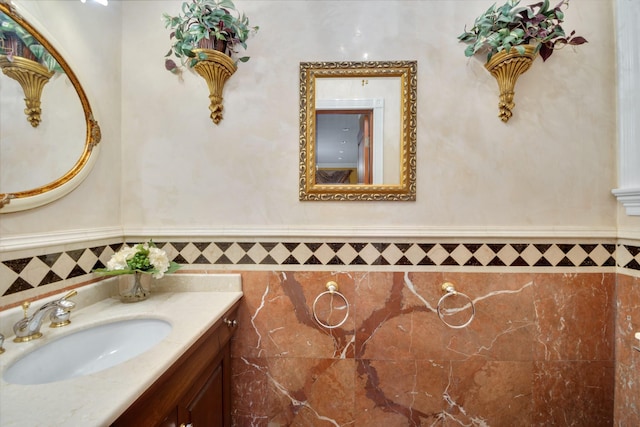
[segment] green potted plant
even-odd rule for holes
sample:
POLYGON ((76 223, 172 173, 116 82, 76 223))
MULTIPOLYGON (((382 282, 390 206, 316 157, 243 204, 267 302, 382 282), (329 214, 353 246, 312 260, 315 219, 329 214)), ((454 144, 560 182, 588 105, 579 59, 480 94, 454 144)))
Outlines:
POLYGON ((475 20, 473 27, 458 36, 459 41, 468 44, 464 54, 469 57, 479 54, 486 54, 485 68, 496 78, 500 89, 499 116, 506 123, 512 115, 514 90, 518 77, 530 68, 538 53, 545 62, 552 54, 554 50, 567 45, 580 45, 588 42, 584 37, 576 36, 573 30, 568 36, 562 26, 564 19, 563 8, 569 7, 569 0, 560 0, 556 6, 550 7, 550 0, 545 0, 525 6, 520 6, 520 0, 508 0, 501 6, 493 5, 475 20))
POLYGON ((525 46, 532 46, 535 53, 539 53, 544 62, 550 57, 555 49, 564 45, 580 45, 586 43, 586 39, 580 36, 575 36, 575 30, 567 36, 562 26, 564 18, 563 6, 568 8, 569 0, 561 0, 555 7, 551 7, 548 0, 525 6, 519 6, 520 0, 509 0, 498 8, 495 3, 485 12, 477 17, 472 28, 463 32, 457 39, 469 45, 465 50, 465 56, 470 57, 477 53, 487 52, 487 63, 494 54, 503 51, 509 53, 512 47, 520 54, 525 54, 525 46))
MULTIPOLYGON (((170 72, 179 73, 182 69, 168 56, 175 55, 180 61, 182 66, 194 67, 199 61, 206 60, 208 56, 198 49, 213 49, 232 57, 238 53, 238 47, 247 48, 246 42, 250 35, 258 31, 258 26, 250 26, 249 19, 244 13, 240 13, 236 8, 232 0, 190 0, 182 3, 182 13, 175 16, 164 13, 165 27, 172 30, 170 37, 172 45, 166 56, 165 66, 170 72)), ((236 61, 245 62, 250 58, 245 56, 236 59, 236 61)))
POLYGON ((257 32, 258 26, 250 26, 248 17, 243 13, 238 12, 232 0, 190 0, 182 3, 182 13, 174 17, 164 13, 165 26, 172 30, 170 37, 172 45, 166 56, 165 69, 180 75, 185 66, 191 68, 206 80, 210 94, 210 117, 217 126, 222 119, 223 102, 222 94, 224 83, 237 69, 236 63, 249 61, 249 57, 242 57, 235 59, 239 46, 246 49, 246 42, 250 34, 257 32), (173 54, 181 61, 181 67, 168 57, 173 54))
POLYGON ((50 71, 65 73, 62 68, 48 51, 25 29, 8 16, 0 12, 0 55, 6 56, 7 60, 11 62, 14 57, 19 57, 34 61, 44 66, 50 71))
POLYGON ((166 274, 171 274, 181 268, 180 264, 169 260, 167 252, 157 247, 153 241, 149 240, 148 242, 136 244, 132 248, 125 244, 119 251, 113 254, 107 264, 106 268, 99 268, 92 270, 98 274, 110 276, 121 275, 133 275, 133 281, 126 290, 122 291, 120 297, 123 302, 136 302, 144 300, 148 298, 150 294, 150 290, 145 288, 141 283, 143 275, 157 279, 161 279, 166 274))

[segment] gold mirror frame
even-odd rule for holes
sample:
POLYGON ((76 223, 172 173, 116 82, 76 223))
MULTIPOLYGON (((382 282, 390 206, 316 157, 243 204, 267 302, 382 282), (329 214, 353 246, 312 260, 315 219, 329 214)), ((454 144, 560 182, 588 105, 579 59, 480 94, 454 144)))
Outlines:
POLYGON ((101 139, 100 127, 94 117, 85 93, 76 76, 59 52, 49 43, 47 39, 19 14, 14 7, 0 0, 0 12, 5 13, 31 34, 53 57, 63 69, 74 88, 81 102, 85 117, 86 127, 86 137, 83 151, 79 158, 69 171, 59 178, 49 183, 39 187, 22 191, 10 193, 0 193, 0 213, 6 213, 30 209, 49 203, 62 197, 76 188, 88 174, 96 159, 98 151, 98 145, 101 139))
POLYGON ((416 171, 417 85, 417 61, 368 61, 364 62, 300 62, 300 108, 299 115, 300 137, 299 146, 300 150, 299 165, 299 200, 304 201, 416 201, 416 171), (391 185, 385 184, 346 184, 332 185, 316 183, 316 78, 344 78, 346 77, 361 78, 387 77, 400 78, 400 103, 401 107, 400 142, 400 183, 391 185))

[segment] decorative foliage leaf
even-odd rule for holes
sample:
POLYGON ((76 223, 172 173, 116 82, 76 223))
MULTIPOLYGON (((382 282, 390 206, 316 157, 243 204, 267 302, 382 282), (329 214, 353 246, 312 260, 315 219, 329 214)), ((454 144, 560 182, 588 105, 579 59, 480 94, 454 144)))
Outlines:
POLYGON ((547 44, 542 44, 540 48, 539 54, 543 60, 543 62, 547 60, 551 55, 554 49, 547 44))
POLYGON ((177 64, 171 59, 167 59, 166 61, 165 59, 165 68, 169 71, 173 71, 178 68, 177 64))
POLYGON ((586 43, 587 43, 587 41, 584 37, 578 36, 569 39, 567 43, 571 45, 580 45, 586 43))
MULTIPOLYGON (((198 48, 201 41, 205 39, 212 40, 221 40, 226 42, 226 54, 233 57, 237 54, 237 45, 246 49, 246 42, 250 35, 258 32, 259 26, 250 26, 249 19, 244 13, 240 13, 236 8, 232 0, 185 0, 181 6, 181 13, 174 17, 164 12, 163 16, 165 27, 173 30, 169 37, 172 42, 172 52, 180 60, 183 66, 193 67, 201 59, 207 58, 196 56, 193 50, 198 48)), ((246 59, 239 62, 246 62, 247 58, 246 59)))
POLYGON ((568 38, 562 26, 564 15, 562 8, 568 6, 570 0, 562 0, 554 7, 550 9, 550 0, 545 0, 526 6, 519 6, 520 0, 508 0, 501 6, 497 8, 495 3, 483 14, 476 18, 473 27, 469 30, 465 27, 464 32, 458 36, 458 40, 469 45, 465 50, 465 56, 469 57, 481 51, 487 51, 487 62, 491 59, 492 55, 503 50, 509 51, 513 47, 522 54, 525 50, 522 46, 531 44, 535 46, 541 57, 545 60, 549 58, 557 46, 566 44, 573 45, 579 45, 588 42, 582 37, 576 36, 573 30, 568 38))

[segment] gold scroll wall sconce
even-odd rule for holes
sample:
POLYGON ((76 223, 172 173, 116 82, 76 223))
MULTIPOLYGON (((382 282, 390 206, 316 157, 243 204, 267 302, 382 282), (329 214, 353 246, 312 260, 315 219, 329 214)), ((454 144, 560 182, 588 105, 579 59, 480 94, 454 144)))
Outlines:
POLYGON ((209 95, 210 103, 209 107, 211 120, 217 125, 223 118, 223 99, 222 94, 225 82, 236 72, 237 68, 234 62, 228 55, 213 49, 195 49, 194 53, 202 52, 206 55, 206 59, 201 60, 193 67, 196 72, 206 80, 209 90, 209 95))
POLYGON ((44 87, 55 73, 39 63, 23 57, 14 56, 11 61, 4 55, 0 55, 0 67, 5 75, 17 81, 22 88, 25 96, 24 98, 26 107, 24 111, 30 124, 34 127, 38 127, 41 121, 41 98, 44 87))
POLYGON ((498 106, 499 110, 498 116, 505 124, 513 115, 512 111, 515 106, 514 100, 515 92, 515 86, 519 77, 530 68, 537 55, 534 46, 524 46, 525 51, 523 55, 513 49, 508 53, 504 50, 493 55, 490 61, 485 64, 485 68, 494 76, 497 81, 500 93, 498 106))

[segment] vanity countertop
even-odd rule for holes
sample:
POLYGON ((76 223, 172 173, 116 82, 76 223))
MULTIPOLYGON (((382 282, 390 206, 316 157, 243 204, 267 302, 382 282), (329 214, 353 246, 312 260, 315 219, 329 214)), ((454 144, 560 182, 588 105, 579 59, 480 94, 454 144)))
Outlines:
MULTIPOLYGON (((43 338, 24 343, 14 343, 11 336, 4 341, 5 354, 0 355, 0 373, 17 359, 36 348, 67 334, 101 324, 119 320, 138 318, 155 318, 167 320, 172 324, 172 330, 165 339, 145 353, 111 368, 89 375, 41 385, 24 385, 10 384, 0 378, 0 423, 1 427, 20 426, 108 426, 121 414, 231 307, 243 297, 240 275, 230 274, 193 275, 189 274, 175 274, 159 280, 160 286, 154 287, 150 299, 132 304, 124 304, 116 298, 105 298, 82 308, 78 307, 72 312, 70 325, 54 329, 48 328, 48 322, 42 325, 43 338)), ((95 287, 106 286, 102 282, 78 289, 78 299, 95 287)), ((34 307, 40 306, 41 302, 35 302, 34 307)))

